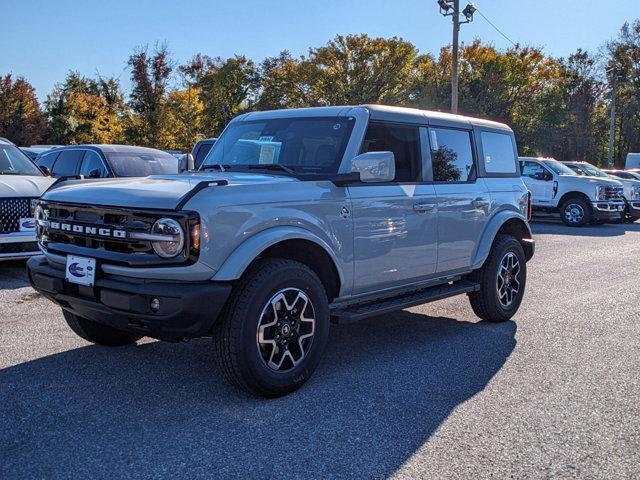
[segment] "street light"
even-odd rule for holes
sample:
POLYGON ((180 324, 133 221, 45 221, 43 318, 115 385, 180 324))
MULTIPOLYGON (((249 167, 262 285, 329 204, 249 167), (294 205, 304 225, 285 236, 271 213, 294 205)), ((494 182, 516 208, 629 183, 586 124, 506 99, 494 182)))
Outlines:
POLYGON ((440 13, 444 16, 452 16, 453 30, 452 53, 451 97, 451 113, 457 113, 458 107, 458 37, 460 25, 465 23, 469 23, 473 21, 473 15, 477 9, 473 3, 469 3, 462 12, 466 20, 462 21, 460 19, 459 0, 436 0, 440 9, 440 13))

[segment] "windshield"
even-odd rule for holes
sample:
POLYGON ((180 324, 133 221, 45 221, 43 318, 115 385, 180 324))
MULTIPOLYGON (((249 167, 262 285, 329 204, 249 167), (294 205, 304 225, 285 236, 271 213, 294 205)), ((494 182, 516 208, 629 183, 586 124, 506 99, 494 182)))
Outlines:
POLYGON ((151 153, 145 152, 141 153, 135 152, 104 152, 111 166, 116 177, 145 177, 151 175, 156 175, 175 174, 179 173, 179 160, 172 155, 163 152, 151 153))
POLYGON ((299 118, 293 118, 240 122, 231 123, 226 129, 205 158, 202 168, 223 164, 225 168, 240 169, 249 167, 271 169, 275 165, 283 167, 282 170, 305 174, 332 174, 337 173, 355 119, 338 117, 326 118, 299 118))
POLYGON ((598 177, 608 177, 609 175, 590 164, 586 163, 581 163, 579 164, 568 164, 569 167, 577 173, 581 175, 591 176, 598 177))
POLYGON ((576 174, 574 171, 565 165, 554 159, 544 159, 543 162, 545 166, 546 166, 559 175, 568 175, 575 176, 576 174))
POLYGON ((38 168, 27 156, 16 147, 12 145, 0 145, 0 174, 12 175, 44 176, 38 168))

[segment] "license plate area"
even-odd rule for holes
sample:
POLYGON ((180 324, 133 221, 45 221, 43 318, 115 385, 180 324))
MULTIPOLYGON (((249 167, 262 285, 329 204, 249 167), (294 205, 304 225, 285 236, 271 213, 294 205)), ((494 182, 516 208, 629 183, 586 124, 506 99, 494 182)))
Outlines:
POLYGON ((93 287, 95 283, 96 263, 95 259, 70 255, 67 258, 65 273, 65 278, 68 282, 85 286, 93 287))

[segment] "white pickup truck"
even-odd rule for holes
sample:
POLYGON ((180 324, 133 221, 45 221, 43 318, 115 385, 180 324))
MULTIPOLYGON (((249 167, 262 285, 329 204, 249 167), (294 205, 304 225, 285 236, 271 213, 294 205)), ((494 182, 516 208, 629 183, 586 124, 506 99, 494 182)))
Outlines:
POLYGON ((33 217, 34 203, 54 181, 49 177, 44 176, 34 163, 12 143, 4 138, 0 138, 0 261, 20 259, 40 253, 35 236, 35 221, 33 217))
POLYGON ((622 178, 621 174, 612 173, 600 169, 590 163, 578 161, 572 162, 562 162, 566 165, 580 175, 602 178, 612 178, 620 182, 623 187, 623 199, 625 203, 625 210, 621 214, 621 220, 625 223, 633 223, 640 218, 640 180, 632 177, 622 178))
POLYGON ((531 193, 533 213, 537 216, 560 216, 561 220, 568 226, 579 227, 589 224, 600 224, 610 220, 618 220, 625 209, 625 204, 623 196, 623 186, 619 181, 608 178, 599 178, 579 175, 567 166, 552 158, 519 157, 522 179, 531 193))

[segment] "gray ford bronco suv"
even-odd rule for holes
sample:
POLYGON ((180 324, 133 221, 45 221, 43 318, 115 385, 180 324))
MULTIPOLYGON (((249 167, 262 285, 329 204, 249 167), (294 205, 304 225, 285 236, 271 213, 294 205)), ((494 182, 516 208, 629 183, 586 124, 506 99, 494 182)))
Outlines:
POLYGON ((525 291, 526 263, 535 253, 529 224, 530 196, 521 178, 513 132, 504 124, 442 113, 372 105, 283 110, 242 114, 228 125, 196 173, 133 179, 62 180, 45 194, 36 208, 37 236, 43 255, 29 259, 28 270, 33 287, 63 308, 64 317, 73 331, 90 342, 113 347, 133 343, 145 335, 170 342, 211 335, 219 364, 229 381, 263 396, 279 396, 299 388, 317 367, 327 343, 330 323, 350 322, 459 294, 467 294, 474 312, 485 321, 506 321, 516 313, 525 291))

